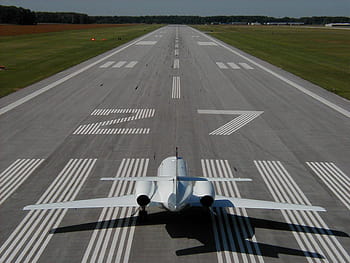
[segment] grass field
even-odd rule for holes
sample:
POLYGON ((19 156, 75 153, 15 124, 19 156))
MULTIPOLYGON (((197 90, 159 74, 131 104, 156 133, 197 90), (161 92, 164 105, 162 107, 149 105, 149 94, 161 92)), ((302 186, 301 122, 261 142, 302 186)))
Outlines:
POLYGON ((320 86, 343 97, 350 99, 350 30, 317 29, 297 27, 278 27, 256 26, 207 25, 209 26, 194 26, 198 29, 208 33, 214 37, 253 55, 271 63, 320 86))
MULTIPOLYGON (((0 65, 6 66, 6 70, 0 70, 0 97, 22 88, 70 67, 127 42, 131 40, 154 30, 161 25, 127 25, 129 26, 107 27, 102 27, 79 30, 68 30, 60 32, 55 32, 9 36, 0 36, 0 65), (95 37, 97 41, 91 41, 91 37, 95 37)), ((24 26, 23 30, 27 30, 24 26)))

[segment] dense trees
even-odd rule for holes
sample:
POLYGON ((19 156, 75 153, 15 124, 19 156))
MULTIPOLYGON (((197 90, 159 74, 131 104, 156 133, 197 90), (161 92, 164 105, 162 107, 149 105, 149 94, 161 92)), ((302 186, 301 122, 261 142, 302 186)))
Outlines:
POLYGON ((16 24, 20 24, 22 25, 27 24, 31 25, 32 24, 36 24, 36 18, 35 13, 28 9, 20 8, 12 6, 0 6, 0 23, 16 24))
POLYGON ((343 23, 350 22, 350 17, 313 17, 291 18, 289 17, 277 18, 265 16, 212 16, 208 17, 194 16, 88 16, 87 14, 60 12, 33 12, 28 9, 20 8, 12 6, 0 6, 0 23, 21 24, 52 23, 86 24, 91 23, 113 23, 117 24, 130 23, 145 23, 149 24, 153 23, 172 24, 199 24, 222 23, 226 24, 231 23, 253 23, 255 22, 263 24, 267 23, 288 22, 288 23, 295 22, 310 24, 343 23))

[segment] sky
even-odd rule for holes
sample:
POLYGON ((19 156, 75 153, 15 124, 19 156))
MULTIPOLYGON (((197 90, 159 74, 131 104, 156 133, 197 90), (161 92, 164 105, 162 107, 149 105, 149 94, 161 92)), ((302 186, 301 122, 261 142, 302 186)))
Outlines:
POLYGON ((292 17, 315 16, 350 16, 350 0, 0 0, 0 5, 10 5, 19 6, 30 9, 34 11, 57 11, 86 13, 90 15, 116 15, 120 16, 161 15, 197 15, 202 16, 225 15, 262 15, 278 17, 282 17, 287 16, 292 17))

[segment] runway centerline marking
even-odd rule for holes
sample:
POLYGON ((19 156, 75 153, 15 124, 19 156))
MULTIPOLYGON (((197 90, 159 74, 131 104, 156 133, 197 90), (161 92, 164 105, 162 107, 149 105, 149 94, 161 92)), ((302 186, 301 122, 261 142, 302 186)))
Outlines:
POLYGON ((192 28, 193 31, 200 34, 208 39, 213 41, 214 42, 218 45, 224 48, 234 54, 245 59, 247 61, 256 66, 269 73, 275 77, 279 79, 309 96, 324 104, 329 107, 338 112, 349 118, 350 118, 350 112, 339 106, 322 97, 311 91, 294 82, 271 70, 266 67, 242 54, 223 44, 211 37, 206 35, 203 33, 197 30, 192 28))
POLYGON ((230 121, 213 131, 208 134, 210 135, 230 135, 249 123, 259 116, 264 112, 262 111, 244 111, 222 110, 199 110, 201 109, 197 110, 198 114, 210 114, 231 115, 239 115, 239 116, 230 121))
POLYGON ((141 40, 142 40, 148 37, 152 34, 158 31, 159 29, 157 30, 149 33, 141 37, 127 45, 107 55, 74 72, 69 74, 66 76, 56 81, 25 96, 15 101, 4 107, 0 108, 0 115, 1 115, 17 107, 30 100, 51 89, 78 75, 83 72, 98 64, 107 59, 123 51, 141 40))
POLYGON ((173 77, 172 88, 172 99, 179 99, 181 98, 180 83, 180 78, 179 76, 175 76, 173 77))
POLYGON ((180 66, 179 59, 174 59, 173 69, 174 68, 175 69, 179 69, 180 66))

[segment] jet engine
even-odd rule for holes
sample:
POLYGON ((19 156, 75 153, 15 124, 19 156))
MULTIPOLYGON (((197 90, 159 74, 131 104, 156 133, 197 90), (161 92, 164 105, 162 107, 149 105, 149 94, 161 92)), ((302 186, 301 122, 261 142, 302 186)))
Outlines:
POLYGON ((210 181, 196 181, 194 185, 193 191, 194 195, 198 196, 200 198, 200 202, 202 205, 202 206, 207 208, 211 207, 214 202, 215 198, 215 191, 213 185, 210 181))
POLYGON ((155 182, 151 181, 137 181, 136 183, 135 192, 136 200, 139 205, 143 208, 147 206, 150 202, 153 195, 155 191, 155 182))

